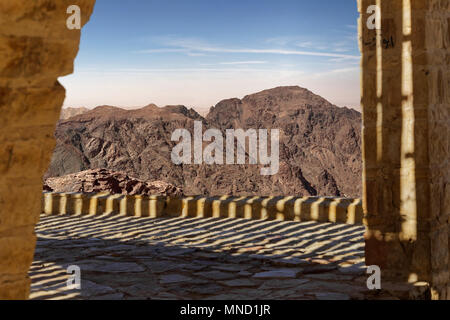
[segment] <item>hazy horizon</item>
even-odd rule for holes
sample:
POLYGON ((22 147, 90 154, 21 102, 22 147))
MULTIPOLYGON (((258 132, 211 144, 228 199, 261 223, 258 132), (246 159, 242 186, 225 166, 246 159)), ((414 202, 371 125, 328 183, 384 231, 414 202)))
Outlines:
POLYGON ((297 85, 308 89, 340 107, 350 107, 360 110, 359 62, 360 56, 357 41, 357 9, 354 0, 339 1, 323 0, 313 2, 296 0, 286 0, 279 2, 264 0, 256 2, 251 0, 222 2, 201 0, 195 2, 154 0, 150 1, 134 0, 125 2, 118 0, 98 0, 90 22, 83 28, 79 54, 75 62, 74 74, 60 79, 68 91, 64 107, 80 107, 93 108, 100 105, 110 105, 128 108, 143 106, 153 103, 159 106, 172 105, 184 105, 201 113, 225 99, 243 96, 276 87, 297 85))
MULTIPOLYGON (((106 106, 115 107, 127 110, 131 110, 143 108, 150 105, 154 105, 160 108, 163 108, 169 106, 176 106, 181 105, 189 109, 193 109, 199 113, 200 115, 205 116, 209 112, 211 108, 215 106, 220 102, 224 100, 230 99, 237 98, 242 100, 245 96, 240 97, 231 97, 225 98, 217 102, 209 107, 204 108, 200 108, 184 104, 167 104, 159 105, 153 102, 150 102, 143 105, 135 106, 125 106, 109 104, 101 104, 94 106, 90 107, 82 106, 63 106, 64 109, 72 108, 73 109, 79 109, 84 108, 92 110, 98 107, 106 106)), ((338 107, 346 107, 355 109, 358 111, 362 111, 356 108, 349 106, 343 106, 335 105, 338 107)), ((259 93, 260 91, 254 92, 247 94, 249 95, 259 93)), ((265 90, 272 89, 276 89, 274 88, 266 88, 265 90)))

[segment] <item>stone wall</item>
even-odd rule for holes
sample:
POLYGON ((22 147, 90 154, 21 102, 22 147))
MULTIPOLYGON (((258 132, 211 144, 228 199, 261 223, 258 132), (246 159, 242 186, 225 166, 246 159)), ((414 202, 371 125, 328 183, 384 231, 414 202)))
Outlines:
POLYGON ((80 30, 69 30, 66 26, 67 8, 74 4, 81 8, 82 23, 85 24, 92 12, 95 0, 1 0, 0 5, 0 190, 0 299, 27 299, 30 282, 27 273, 33 259, 35 243, 34 227, 39 218, 42 192, 42 176, 48 165, 54 146, 53 134, 65 95, 65 90, 56 79, 73 72, 73 62, 78 50, 80 30))
POLYGON ((361 83, 362 87, 364 180, 363 205, 368 230, 366 234, 366 264, 380 266, 384 276, 403 282, 415 283, 421 281, 429 282, 431 289, 430 296, 434 299, 444 299, 449 297, 449 247, 448 243, 450 206, 449 135, 450 116, 450 0, 358 0, 361 17, 359 23, 360 45, 362 56, 361 83), (369 29, 366 22, 370 17, 366 9, 371 5, 378 5, 381 12, 381 29, 369 29))
POLYGON ((233 218, 259 219, 293 221, 305 221, 332 222, 352 224, 362 224, 363 218, 362 201, 358 199, 323 197, 233 197, 229 196, 217 197, 185 197, 181 198, 160 196, 135 196, 100 194, 66 193, 44 193, 42 199, 42 212, 47 215, 119 215, 158 218, 164 217, 233 218))

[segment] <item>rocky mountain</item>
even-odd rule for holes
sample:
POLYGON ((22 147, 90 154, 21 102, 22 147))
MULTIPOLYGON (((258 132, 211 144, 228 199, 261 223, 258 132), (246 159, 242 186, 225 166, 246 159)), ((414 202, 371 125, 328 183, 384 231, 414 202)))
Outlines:
POLYGON ((154 181, 150 182, 140 181, 139 179, 133 178, 122 172, 115 172, 105 169, 92 169, 60 177, 48 178, 44 184, 44 190, 54 192, 83 192, 88 193, 92 192, 96 193, 103 192, 107 192, 113 194, 136 195, 162 195, 179 196, 183 195, 183 191, 179 188, 163 181, 154 181))
POLYGON ((247 96, 242 99, 231 99, 220 101, 204 118, 192 109, 181 106, 167 106, 162 108, 152 105, 133 110, 126 110, 110 106, 102 106, 59 122, 55 134, 57 142, 53 158, 46 177, 55 177, 90 169, 103 168, 127 173, 143 181, 163 180, 182 189, 186 195, 202 194, 207 195, 319 195, 359 197, 361 193, 361 114, 353 109, 337 107, 306 89, 298 87, 279 87, 247 96), (203 129, 216 128, 225 134, 225 129, 280 129, 280 168, 277 174, 263 177, 260 173, 261 165, 202 165, 172 163, 170 154, 176 143, 170 140, 175 129, 184 128, 193 133, 194 121, 202 121, 203 129))
POLYGON ((64 108, 61 110, 60 119, 67 119, 74 116, 85 113, 85 112, 89 111, 89 109, 82 107, 77 108, 67 107, 69 108, 64 108))

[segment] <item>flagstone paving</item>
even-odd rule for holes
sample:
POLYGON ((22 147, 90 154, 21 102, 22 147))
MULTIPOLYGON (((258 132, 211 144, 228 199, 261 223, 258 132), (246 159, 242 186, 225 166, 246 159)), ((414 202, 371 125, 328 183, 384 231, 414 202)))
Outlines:
POLYGON ((192 219, 174 218, 158 219, 116 216, 95 216, 85 217, 63 216, 42 216, 36 230, 38 239, 35 258, 30 271, 32 282, 30 299, 219 299, 223 300, 284 299, 336 299, 340 300, 376 298, 392 298, 367 289, 364 256, 363 226, 312 222, 292 222, 232 219, 192 219), (81 271, 81 289, 72 289, 66 285, 69 278, 67 267, 77 265, 81 271))

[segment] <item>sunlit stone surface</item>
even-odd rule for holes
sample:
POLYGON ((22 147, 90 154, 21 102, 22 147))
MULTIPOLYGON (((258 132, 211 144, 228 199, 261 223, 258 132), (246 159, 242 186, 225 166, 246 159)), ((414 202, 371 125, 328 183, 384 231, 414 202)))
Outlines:
POLYGON ((42 216, 36 230, 38 238, 35 260, 30 271, 32 282, 30 299, 291 299, 339 299, 392 298, 395 291, 375 292, 367 290, 364 260, 364 226, 313 222, 294 222, 211 218, 203 219, 167 218, 159 219, 112 216, 86 217, 52 216, 42 216), (81 290, 71 290, 65 285, 69 276, 66 271, 68 265, 78 265, 81 269, 81 290))

